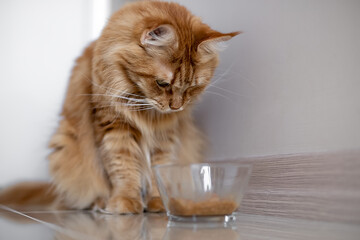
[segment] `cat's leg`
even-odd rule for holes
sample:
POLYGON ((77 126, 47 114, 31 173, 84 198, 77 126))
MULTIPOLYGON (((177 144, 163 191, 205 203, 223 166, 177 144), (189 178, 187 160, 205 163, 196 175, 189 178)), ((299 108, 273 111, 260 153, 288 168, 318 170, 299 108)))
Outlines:
MULTIPOLYGON (((151 186, 149 199, 147 203, 147 211, 150 212, 164 212, 165 210, 162 200, 161 200, 159 192, 155 178, 155 174, 153 173, 152 172, 151 179, 151 186)), ((151 161, 152 165, 156 165, 169 162, 169 159, 173 158, 173 154, 172 153, 167 151, 163 151, 159 149, 157 149, 153 155, 151 161)))
MULTIPOLYGON (((177 151, 178 147, 177 144, 179 143, 176 132, 169 132, 166 137, 162 136, 158 141, 158 145, 159 147, 154 150, 151 156, 151 162, 152 166, 177 161, 177 151)), ((149 200, 147 203, 147 211, 152 212, 164 212, 165 210, 162 200, 161 200, 154 173, 152 173, 151 179, 152 185, 151 187, 149 200)))
POLYGON ((165 208, 158 191, 154 177, 152 175, 152 189, 154 189, 155 190, 151 191, 151 196, 148 202, 147 201, 147 206, 146 210, 149 212, 157 213, 158 212, 165 212, 165 208))
MULTIPOLYGON (((108 198, 110 190, 102 165, 98 158, 95 148, 92 134, 89 128, 82 130, 75 127, 64 118, 60 123, 58 130, 53 136, 51 140, 50 145, 53 151, 49 156, 49 166, 55 188, 67 207, 81 209, 90 207, 97 198, 108 198)), ((86 128, 85 123, 81 127, 86 128)))
POLYGON ((141 194, 142 184, 142 175, 144 171, 144 157, 138 143, 138 133, 134 132, 135 130, 128 126, 121 125, 107 131, 103 138, 101 148, 102 155, 105 168, 112 186, 111 194, 106 206, 105 210, 112 213, 139 213, 143 211, 144 205, 141 194))
POLYGON ((208 144, 205 137, 201 131, 197 128, 191 119, 187 119, 187 120, 180 123, 179 129, 182 129, 179 133, 179 142, 180 140, 179 149, 179 161, 185 163, 194 163, 203 162, 205 153, 207 149, 208 144))

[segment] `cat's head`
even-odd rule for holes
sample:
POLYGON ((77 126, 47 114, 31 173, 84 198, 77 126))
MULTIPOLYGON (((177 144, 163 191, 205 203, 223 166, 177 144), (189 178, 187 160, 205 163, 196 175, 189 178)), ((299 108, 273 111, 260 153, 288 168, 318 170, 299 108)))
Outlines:
POLYGON ((223 34, 212 29, 198 18, 194 16, 185 8, 175 3, 149 1, 130 4, 113 15, 97 44, 97 59, 94 63, 100 65, 103 70, 103 77, 108 79, 101 84, 119 88, 120 93, 135 94, 141 96, 156 109, 163 113, 168 113, 182 110, 202 93, 208 85, 218 63, 218 46, 240 33, 237 32, 223 34))

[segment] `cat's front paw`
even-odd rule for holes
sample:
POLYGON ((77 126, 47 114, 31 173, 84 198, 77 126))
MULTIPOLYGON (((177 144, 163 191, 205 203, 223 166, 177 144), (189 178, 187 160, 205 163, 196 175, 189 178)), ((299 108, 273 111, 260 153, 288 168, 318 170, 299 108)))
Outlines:
POLYGON ((149 201, 147 205, 147 209, 145 209, 149 212, 159 213, 160 212, 165 212, 165 209, 162 201, 160 197, 152 197, 149 201))
POLYGON ((135 199, 133 198, 129 198, 121 196, 114 196, 110 198, 108 203, 105 209, 106 212, 116 214, 133 214, 142 213, 143 211, 143 206, 140 200, 135 199))

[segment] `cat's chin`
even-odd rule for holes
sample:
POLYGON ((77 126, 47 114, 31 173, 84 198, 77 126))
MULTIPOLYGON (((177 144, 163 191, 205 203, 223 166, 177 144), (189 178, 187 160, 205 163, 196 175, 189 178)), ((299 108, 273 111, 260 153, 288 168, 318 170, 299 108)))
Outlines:
POLYGON ((174 110, 176 109, 166 108, 168 109, 163 109, 161 108, 159 103, 155 100, 147 98, 146 97, 146 101, 151 104, 152 104, 152 105, 156 111, 162 114, 169 114, 183 111, 185 107, 183 106, 178 109, 174 110))
POLYGON ((168 109, 164 110, 160 109, 157 107, 155 107, 156 111, 162 114, 168 114, 180 112, 184 110, 184 107, 182 107, 178 109, 174 110, 172 109, 168 109))

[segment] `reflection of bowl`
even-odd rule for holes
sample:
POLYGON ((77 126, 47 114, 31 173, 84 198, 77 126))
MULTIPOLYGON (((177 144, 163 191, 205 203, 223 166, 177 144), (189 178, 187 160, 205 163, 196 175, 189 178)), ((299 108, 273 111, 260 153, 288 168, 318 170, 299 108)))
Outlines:
POLYGON ((235 162, 224 162, 215 162, 191 164, 170 164, 158 165, 154 167, 159 190, 168 215, 170 220, 191 221, 208 221, 227 220, 231 219, 231 214, 239 208, 244 190, 248 183, 252 166, 235 162))
POLYGON ((236 225, 230 227, 220 223, 215 225, 209 224, 208 222, 200 223, 188 222, 190 223, 180 222, 174 222, 170 221, 166 229, 165 235, 162 240, 204 240, 202 239, 211 240, 217 240, 221 239, 230 240, 237 240, 241 239, 240 235, 236 226, 236 225))

